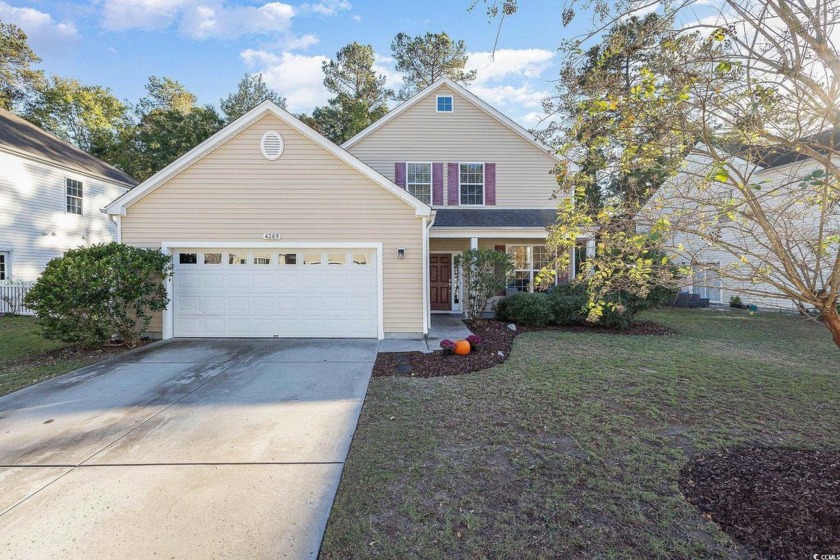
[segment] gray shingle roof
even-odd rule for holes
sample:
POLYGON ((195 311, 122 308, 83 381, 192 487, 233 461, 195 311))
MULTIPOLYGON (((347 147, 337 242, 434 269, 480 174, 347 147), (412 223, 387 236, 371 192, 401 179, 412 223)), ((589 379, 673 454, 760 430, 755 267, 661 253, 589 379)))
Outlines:
POLYGON ((137 185, 137 181, 127 174, 72 145, 58 138, 16 115, 0 108, 0 148, 4 148, 10 151, 27 154, 39 159, 54 163, 86 174, 131 186, 137 185))
POLYGON ((470 209, 449 208, 445 209, 437 209, 435 221, 433 227, 470 227, 477 228, 512 227, 529 228, 536 227, 543 228, 554 223, 557 215, 555 209, 504 209, 498 208, 470 209))

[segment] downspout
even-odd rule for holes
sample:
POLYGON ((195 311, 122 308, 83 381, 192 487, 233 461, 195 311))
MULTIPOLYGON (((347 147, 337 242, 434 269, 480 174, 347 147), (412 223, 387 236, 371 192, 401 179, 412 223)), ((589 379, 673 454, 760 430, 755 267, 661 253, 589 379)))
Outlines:
POLYGON ((429 238, 430 230, 434 223, 436 217, 436 213, 433 209, 428 218, 423 217, 423 248, 422 252, 424 261, 423 266, 423 296, 424 318, 423 322, 424 336, 429 334, 431 319, 431 312, 429 300, 430 290, 429 249, 429 238))

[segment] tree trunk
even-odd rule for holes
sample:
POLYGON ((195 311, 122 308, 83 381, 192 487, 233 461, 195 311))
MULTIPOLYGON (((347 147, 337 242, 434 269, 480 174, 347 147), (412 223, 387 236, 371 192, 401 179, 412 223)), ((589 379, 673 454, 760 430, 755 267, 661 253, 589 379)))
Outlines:
POLYGON ((835 306, 829 306, 822 310, 822 316, 825 325, 832 334, 835 343, 840 349, 840 314, 835 306))

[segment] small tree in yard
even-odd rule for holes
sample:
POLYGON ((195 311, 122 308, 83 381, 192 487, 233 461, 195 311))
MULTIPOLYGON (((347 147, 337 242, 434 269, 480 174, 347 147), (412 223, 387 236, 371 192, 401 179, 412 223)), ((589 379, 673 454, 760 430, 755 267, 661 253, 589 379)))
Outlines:
POLYGON ((505 253, 489 249, 471 249, 463 252, 455 257, 455 267, 461 267, 465 292, 464 297, 466 317, 471 320, 480 319, 486 308, 489 299, 506 287, 507 280, 514 268, 509 256, 505 253))
POLYGON ((136 248, 112 242, 68 251, 63 256, 50 261, 35 285, 26 296, 26 305, 36 312, 46 338, 88 345, 102 344, 117 336, 130 346, 136 345, 149 324, 152 312, 162 311, 169 302, 163 282, 172 274, 172 258, 156 250, 136 248))

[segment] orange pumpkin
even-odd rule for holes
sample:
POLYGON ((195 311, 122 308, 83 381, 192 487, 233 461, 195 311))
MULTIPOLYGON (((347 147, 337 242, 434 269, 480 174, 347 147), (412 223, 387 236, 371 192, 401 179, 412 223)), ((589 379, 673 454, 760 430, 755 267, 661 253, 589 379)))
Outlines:
POLYGON ((454 353, 458 355, 466 355, 470 353, 471 347, 470 343, 465 340, 458 340, 455 342, 454 353))

